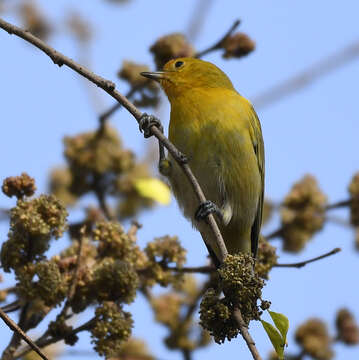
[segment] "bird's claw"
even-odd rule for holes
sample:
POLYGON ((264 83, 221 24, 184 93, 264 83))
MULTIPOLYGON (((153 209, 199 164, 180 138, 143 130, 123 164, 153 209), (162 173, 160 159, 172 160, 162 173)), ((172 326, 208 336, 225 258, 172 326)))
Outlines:
POLYGON ((147 113, 143 113, 140 119, 139 120, 139 127, 140 131, 144 133, 144 137, 147 138, 151 137, 153 135, 151 131, 151 126, 156 126, 163 134, 163 127, 159 119, 152 115, 148 115, 147 113))
POLYGON ((219 216, 221 216, 221 212, 217 205, 212 202, 213 201, 207 200, 199 205, 199 206, 195 213, 195 219, 198 221, 204 220, 206 219, 208 215, 213 213, 219 216))

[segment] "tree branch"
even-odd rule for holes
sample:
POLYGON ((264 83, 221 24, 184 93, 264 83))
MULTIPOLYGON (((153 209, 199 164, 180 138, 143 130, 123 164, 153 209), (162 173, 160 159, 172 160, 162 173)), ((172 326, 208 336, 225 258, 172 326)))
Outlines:
MULTIPOLYGON (((44 354, 38 346, 32 341, 30 337, 27 336, 17 324, 13 321, 11 319, 0 307, 0 316, 10 329, 11 329, 16 333, 29 345, 30 349, 34 350, 41 358, 45 360, 49 360, 44 354)), ((5 360, 5 354, 4 353, 3 358, 5 360)))
MULTIPOLYGON (((27 41, 37 47, 45 53, 52 59, 54 63, 60 66, 65 65, 72 69, 92 82, 102 89, 119 102, 134 116, 138 123, 143 115, 140 110, 135 107, 129 100, 115 89, 115 84, 111 81, 105 79, 95 74, 79 64, 54 49, 41 40, 30 33, 1 19, 0 20, 0 27, 10 34, 14 34, 27 41)), ((151 126, 149 130, 166 148, 185 173, 200 204, 206 201, 204 194, 197 180, 193 174, 188 164, 185 156, 179 152, 176 148, 164 135, 156 126, 151 126)), ((213 215, 211 213, 207 218, 207 223, 215 237, 216 244, 219 250, 219 261, 223 262, 228 253, 220 231, 213 215)), ((239 309, 236 309, 235 314, 241 334, 245 341, 254 359, 260 360, 261 358, 249 333, 245 325, 239 309)), ((238 26, 237 21, 230 30, 238 26)))
MULTIPOLYGON (((36 346, 40 347, 44 347, 57 342, 64 339, 61 337, 63 336, 59 336, 48 338, 41 336, 35 343, 36 346)), ((82 325, 72 330, 68 335, 71 336, 71 335, 75 335, 80 332, 91 329, 95 323, 95 318, 93 318, 88 321, 82 325)), ((32 349, 28 347, 24 347, 26 348, 21 349, 16 353, 14 355, 14 359, 22 358, 23 357, 32 349)), ((45 358, 43 359, 47 360, 49 359, 45 358)))
POLYGON ((214 44, 206 49, 199 52, 193 57, 198 58, 200 58, 209 53, 216 50, 221 49, 224 42, 228 37, 232 35, 232 34, 240 24, 240 20, 238 19, 237 19, 223 37, 214 44))
POLYGON ((349 62, 359 57, 359 41, 357 40, 346 47, 335 53, 319 61, 300 73, 264 91, 260 94, 252 98, 252 101, 256 108, 263 108, 274 103, 295 92, 309 85, 317 79, 326 75, 349 62))
POLYGON ((282 264, 276 264, 272 267, 289 267, 300 268, 308 264, 325 258, 333 255, 341 251, 341 248, 335 248, 329 252, 314 258, 300 262, 296 263, 282 264))

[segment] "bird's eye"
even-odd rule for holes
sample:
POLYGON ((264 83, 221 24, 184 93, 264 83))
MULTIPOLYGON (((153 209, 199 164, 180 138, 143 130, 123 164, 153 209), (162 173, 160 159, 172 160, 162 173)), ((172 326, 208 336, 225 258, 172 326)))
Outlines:
POLYGON ((175 67, 177 68, 181 67, 184 63, 183 61, 178 61, 175 63, 175 67))

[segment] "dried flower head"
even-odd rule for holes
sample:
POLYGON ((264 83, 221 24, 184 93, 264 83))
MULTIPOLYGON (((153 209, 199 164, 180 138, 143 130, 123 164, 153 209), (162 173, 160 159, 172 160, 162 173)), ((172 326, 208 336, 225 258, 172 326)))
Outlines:
POLYGON ((348 345, 355 345, 359 343, 359 328, 352 313, 346 309, 341 309, 337 312, 336 319, 336 326, 338 334, 338 338, 343 342, 348 345))
POLYGON ((38 8, 34 3, 25 2, 19 7, 19 12, 23 22, 23 27, 28 31, 37 37, 41 38, 43 40, 47 39, 51 33, 51 28, 49 24, 38 8))
POLYGON ((133 325, 133 321, 130 313, 123 311, 122 307, 113 302, 105 302, 95 310, 95 324, 91 329, 91 336, 95 351, 100 355, 108 357, 115 356, 120 352, 124 343, 130 338, 133 325))
POLYGON ((70 190, 73 194, 81 195, 93 189, 100 182, 102 187, 111 189, 117 177, 131 168, 134 163, 134 157, 132 152, 123 149, 121 140, 115 129, 105 126, 101 132, 93 132, 83 133, 73 137, 65 137, 64 141, 65 145, 65 155, 71 172, 72 182, 70 190))
POLYGON ((92 37, 92 32, 93 32, 90 25, 88 21, 83 18, 80 14, 73 12, 68 16, 67 23, 67 25, 70 30, 79 41, 83 43, 86 43, 90 41, 92 37))
POLYGON ((3 193, 9 197, 15 196, 19 199, 21 199, 25 196, 30 197, 35 193, 36 189, 35 180, 26 173, 24 172, 19 176, 11 177, 7 177, 3 182, 2 189, 3 193))
POLYGON ((226 299, 227 298, 220 299, 218 293, 214 289, 210 288, 206 292, 200 304, 200 325, 209 332, 212 337, 214 338, 215 342, 219 344, 224 342, 226 338, 230 341, 231 339, 236 338, 239 333, 238 325, 233 315, 233 309, 226 299))
POLYGON ((167 63, 171 59, 182 57, 192 57, 195 55, 195 51, 191 44, 189 43, 184 35, 180 33, 173 33, 160 38, 150 47, 150 51, 153 53, 155 62, 158 69, 162 69, 163 65, 167 63))
POLYGON ((283 249, 292 252, 297 252, 301 250, 309 239, 318 231, 322 229, 325 219, 325 207, 327 203, 327 199, 325 195, 319 188, 316 180, 312 175, 307 175, 294 185, 289 193, 283 201, 281 213, 282 228, 281 235, 283 239, 283 249))
POLYGON ((139 283, 139 279, 137 273, 133 267, 133 266, 126 262, 107 257, 95 266, 93 273, 93 290, 96 295, 96 299, 99 301, 114 301, 126 303, 128 304, 134 301, 139 283))
POLYGON ((154 239, 152 242, 149 242, 144 250, 148 260, 146 267, 143 273, 145 276, 145 280, 147 285, 151 286, 157 283, 162 286, 166 286, 171 283, 176 283, 181 281, 184 275, 180 273, 174 273, 167 269, 168 265, 174 263, 176 267, 181 267, 184 263, 186 259, 186 251, 180 244, 177 237, 164 236, 164 237, 154 239))
POLYGON ((333 358, 334 354, 331 348, 331 340, 325 323, 319 319, 313 318, 308 320, 303 324, 298 327, 296 331, 295 338, 298 344, 302 347, 304 352, 309 355, 318 360, 329 360, 333 358))
POLYGON ((348 188, 351 198, 350 208, 351 212, 350 211, 351 219, 351 224, 355 226, 359 226, 359 172, 354 175, 350 184, 348 188))
POLYGON ((180 319, 180 313, 181 307, 183 303, 183 298, 179 294, 173 293, 169 293, 158 296, 151 301, 151 305, 154 311, 155 315, 157 321, 163 324, 172 329, 176 329, 178 327, 180 319))
POLYGON ((53 261, 45 261, 37 263, 33 266, 25 267, 19 272, 17 273, 18 277, 18 286, 17 284, 18 291, 22 298, 33 301, 34 300, 39 299, 47 306, 53 307, 61 303, 67 294, 68 288, 68 279, 61 273, 57 264, 53 261))
POLYGON ((261 236, 259 241, 258 248, 257 260, 255 264, 255 270, 258 275, 262 278, 268 280, 268 273, 277 262, 278 257, 276 253, 276 248, 269 243, 265 238, 261 236))
POLYGON ((121 68, 118 72, 118 77, 126 81, 133 87, 146 87, 152 91, 157 92, 159 88, 156 82, 150 81, 146 78, 140 75, 141 72, 147 72, 151 70, 148 65, 138 64, 134 62, 124 60, 121 68))
POLYGON ((248 324, 250 320, 259 320, 261 312, 257 304, 258 301, 261 297, 264 282, 253 269, 254 265, 254 259, 248 254, 237 254, 235 255, 228 255, 218 271, 220 275, 222 288, 225 295, 226 299, 230 300, 232 304, 240 309, 245 323, 248 324))
POLYGON ((65 167, 59 167, 53 169, 50 174, 49 187, 49 191, 61 201, 65 206, 74 205, 77 199, 76 195, 70 191, 70 187, 72 183, 72 177, 71 173, 69 169, 65 167))
POLYGON ((225 51, 223 55, 224 58, 230 58, 234 57, 239 58, 247 55, 255 50, 255 42, 245 33, 238 32, 226 38, 222 45, 222 46, 225 51))
POLYGON ((12 208, 10 212, 10 230, 8 234, 8 240, 3 243, 1 250, 1 260, 3 268, 7 272, 29 262, 36 260, 41 260, 43 253, 49 248, 49 242, 52 237, 57 238, 61 237, 67 226, 66 219, 68 214, 66 210, 60 202, 52 195, 41 195, 40 197, 30 200, 18 200, 16 207, 12 208))
POLYGON ((134 338, 130 338, 129 340, 123 343, 119 352, 114 356, 107 360, 137 360, 141 359, 144 360, 156 360, 151 354, 146 344, 143 340, 134 338))

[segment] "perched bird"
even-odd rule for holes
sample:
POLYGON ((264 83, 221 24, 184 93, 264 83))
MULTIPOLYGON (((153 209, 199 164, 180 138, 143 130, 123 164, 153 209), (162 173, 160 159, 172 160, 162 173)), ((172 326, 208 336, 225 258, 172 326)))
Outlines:
POLYGON ((210 212, 214 212, 229 254, 242 252, 251 253, 255 258, 257 250, 262 217, 264 186, 264 148, 260 123, 255 111, 250 103, 235 90, 229 78, 217 67, 211 63, 193 58, 179 58, 170 61, 164 66, 163 71, 141 73, 144 76, 158 81, 165 92, 171 104, 171 110, 169 130, 169 140, 188 158, 188 162, 204 193, 209 202, 200 205, 188 180, 178 164, 170 157, 166 172, 175 196, 185 215, 200 232, 211 253, 218 257, 219 251, 215 243, 213 233, 203 220, 210 212))

